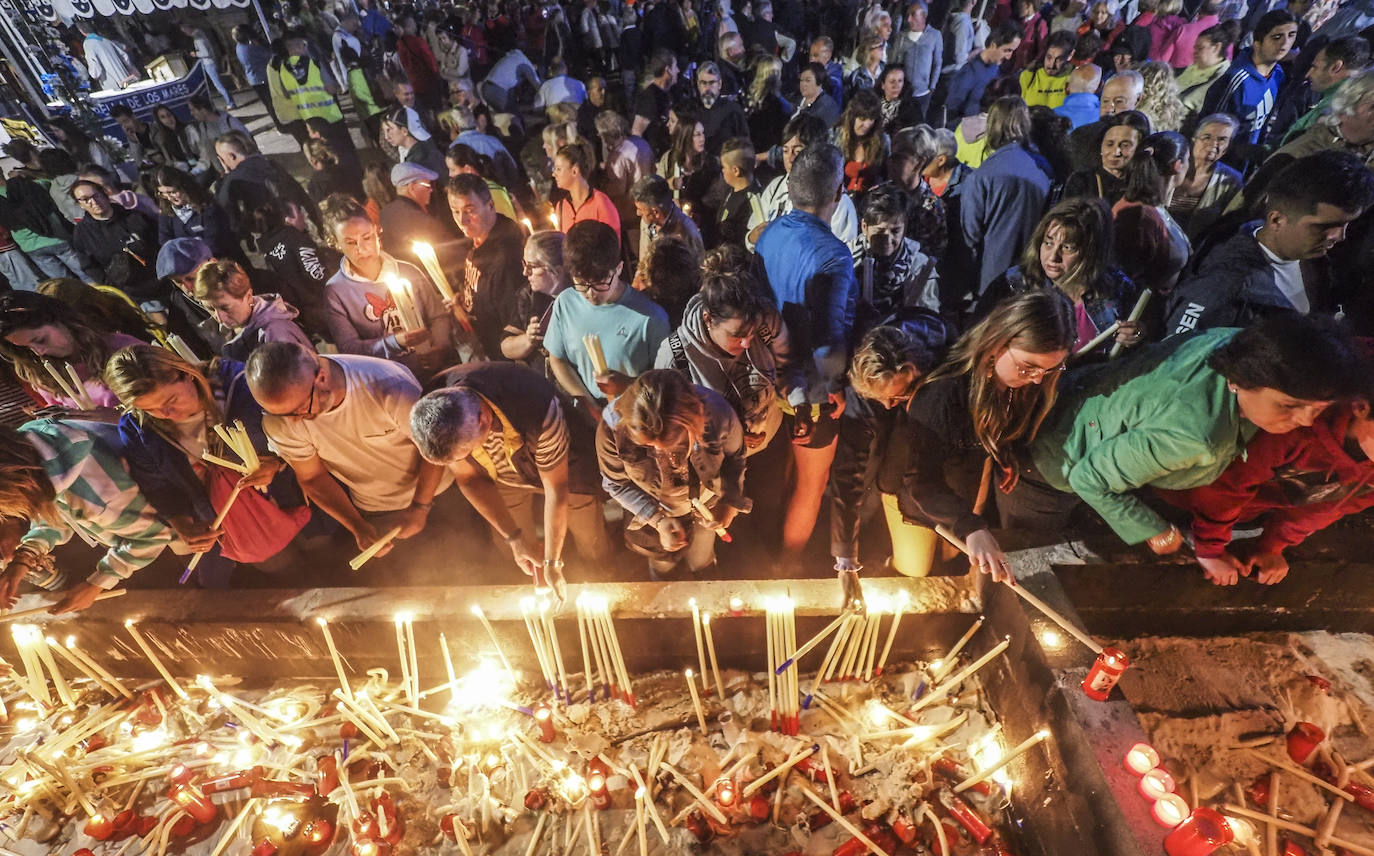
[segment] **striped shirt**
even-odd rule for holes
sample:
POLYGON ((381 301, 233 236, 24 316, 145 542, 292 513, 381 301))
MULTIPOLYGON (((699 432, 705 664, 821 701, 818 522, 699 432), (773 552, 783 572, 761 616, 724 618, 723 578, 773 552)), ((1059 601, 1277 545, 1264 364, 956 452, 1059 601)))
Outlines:
MULTIPOLYGON (((550 405, 543 418, 537 443, 530 451, 536 466, 541 471, 550 470, 567 458, 569 447, 569 433, 559 400, 555 397, 550 401, 550 405)), ((499 416, 482 443, 484 451, 494 466, 497 482, 520 487, 530 487, 511 462, 499 416)))
POLYGON ((112 588, 138 570, 152 563, 175 538, 175 532, 156 514, 129 473, 119 453, 118 429, 114 425, 90 422, 39 420, 26 423, 18 429, 38 452, 55 491, 59 521, 33 521, 21 544, 43 557, 76 534, 89 544, 99 544, 109 549, 87 581, 104 589, 112 588))

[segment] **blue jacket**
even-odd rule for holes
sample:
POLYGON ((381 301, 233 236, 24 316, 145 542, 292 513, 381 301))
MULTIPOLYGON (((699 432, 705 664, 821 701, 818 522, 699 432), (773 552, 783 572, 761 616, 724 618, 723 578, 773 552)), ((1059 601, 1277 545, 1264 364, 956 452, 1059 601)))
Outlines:
POLYGON ((900 37, 901 59, 912 95, 918 97, 928 94, 934 89, 938 82, 943 64, 944 39, 940 31, 927 27, 918 40, 913 42, 908 31, 904 31, 900 37))
POLYGON ((1098 120, 1100 113, 1100 98, 1094 93, 1069 93, 1062 105, 1054 109, 1055 113, 1070 119, 1071 123, 1071 130, 1089 124, 1098 120))
POLYGON ((850 249, 832 233, 829 225, 812 214, 795 209, 771 222, 757 241, 757 253, 761 257, 779 309, 793 339, 794 353, 814 355, 812 361, 805 365, 808 389, 788 395, 792 405, 824 402, 828 394, 844 388, 849 346, 855 319, 858 290, 850 249))
POLYGON ((961 118, 980 113, 980 102, 985 89, 999 75, 1000 65, 985 63, 980 54, 975 56, 957 71, 951 79, 945 104, 948 118, 951 124, 961 118))
POLYGON ((963 183, 960 199, 960 218, 966 245, 980 264, 976 294, 980 295, 991 281, 1016 263, 1042 215, 1051 183, 1049 170, 1042 157, 1020 144, 1011 144, 998 149, 963 183))
POLYGON ((1224 75, 1220 76, 1208 90, 1200 114, 1204 116, 1220 112, 1229 113, 1241 120, 1236 138, 1253 144, 1262 143, 1267 135, 1269 121, 1285 78, 1283 67, 1276 64, 1267 78, 1260 74, 1254 64, 1250 49, 1239 53, 1224 75))

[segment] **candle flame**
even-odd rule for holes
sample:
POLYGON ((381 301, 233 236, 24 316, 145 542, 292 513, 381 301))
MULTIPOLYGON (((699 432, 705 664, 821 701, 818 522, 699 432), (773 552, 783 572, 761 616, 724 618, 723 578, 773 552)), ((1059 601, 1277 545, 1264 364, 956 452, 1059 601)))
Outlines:
POLYGON ((684 673, 685 677, 689 680, 694 677, 694 672, 692 668, 687 668, 684 673))
POLYGON ((480 618, 484 616, 484 612, 481 606, 477 604, 473 604, 470 608, 471 613, 476 617, 480 618))
POLYGON ((743 600, 737 596, 730 597, 729 606, 732 611, 739 611, 743 609, 743 600))
POLYGON ((316 619, 317 623, 322 627, 326 626, 328 622, 326 618, 322 616, 317 616, 316 619))

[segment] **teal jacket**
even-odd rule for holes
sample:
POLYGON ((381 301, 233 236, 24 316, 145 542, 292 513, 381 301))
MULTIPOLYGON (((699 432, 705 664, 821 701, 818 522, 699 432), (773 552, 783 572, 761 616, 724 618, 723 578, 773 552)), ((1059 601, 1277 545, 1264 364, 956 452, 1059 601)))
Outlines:
POLYGON ((1131 492, 1147 486, 1180 490, 1211 484, 1243 449, 1257 429, 1243 417, 1224 377, 1206 365, 1210 354, 1239 331, 1232 328, 1219 328, 1192 335, 1180 335, 1144 348, 1120 360, 1083 369, 1065 380, 1054 409, 1032 446, 1033 460, 1043 478, 1059 490, 1074 493, 1095 509, 1127 544, 1139 543, 1166 530, 1169 524, 1131 492))

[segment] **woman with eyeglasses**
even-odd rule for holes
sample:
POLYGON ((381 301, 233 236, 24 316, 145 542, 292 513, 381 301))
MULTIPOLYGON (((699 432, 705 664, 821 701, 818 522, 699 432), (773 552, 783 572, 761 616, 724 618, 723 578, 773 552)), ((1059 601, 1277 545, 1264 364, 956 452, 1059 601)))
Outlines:
MULTIPOLYGON (((940 524, 967 543, 971 565, 1000 583, 1014 580, 1005 555, 990 531, 979 499, 991 492, 991 478, 995 475, 1000 497, 1015 488, 1029 447, 1055 400, 1059 380, 1075 338, 1074 312, 1070 300, 1057 290, 1039 289, 1008 297, 959 338, 940 365, 907 391, 890 384, 884 391, 892 405, 904 407, 905 441, 888 444, 888 453, 906 453, 906 462, 884 462, 904 473, 895 504, 902 523, 933 529, 940 524)), ((926 575, 933 564, 940 540, 932 530, 913 544, 905 574, 926 575)))
POLYGON ((974 317, 981 318, 1008 295, 1040 289, 1055 289, 1072 300, 1077 335, 1073 348, 1076 352, 1115 322, 1122 324, 1113 340, 1126 346, 1141 344, 1140 324, 1127 320, 1141 290, 1112 263, 1112 219, 1110 210, 1102 200, 1093 196, 1063 200, 1042 218, 1026 247, 1019 265, 1010 268, 991 282, 976 307, 974 317))
MULTIPOLYGON (((291 544, 312 517, 290 468, 270 451, 261 427, 263 410, 248 390, 243 363, 216 358, 201 369, 190 365, 169 349, 137 344, 114 352, 105 368, 104 379, 126 410, 118 424, 124 458, 131 474, 146 498, 184 541, 198 544, 207 554, 197 567, 198 581, 202 588, 226 588, 237 562, 260 564, 291 548, 299 558, 302 544, 291 544), (239 459, 219 438, 214 426, 237 422, 246 426, 260 460, 257 470, 243 475, 204 460, 206 452, 233 462, 239 459), (237 489, 239 494, 217 531, 209 527, 237 489)), ((280 561, 268 567, 285 568, 280 561)))
POLYGON ((171 166, 162 166, 152 172, 151 180, 160 202, 158 229, 159 245, 176 238, 200 238, 208 244, 216 257, 246 260, 228 216, 204 187, 185 171, 171 166))
POLYGON ((113 421, 118 400, 102 381, 102 372, 107 358, 119 348, 142 343, 140 339, 115 329, 100 314, 89 311, 90 306, 73 306, 51 297, 29 291, 11 291, 0 295, 0 357, 10 364, 18 378, 45 405, 80 412, 83 408, 49 372, 44 363, 50 363, 65 379, 68 365, 76 372, 86 395, 97 408, 98 413, 85 412, 83 418, 101 418, 113 421))
POLYGON ((539 370, 545 369, 545 355, 542 345, 553 304, 557 296, 571 286, 571 280, 564 266, 564 233, 557 231, 547 230, 534 233, 526 240, 522 261, 522 271, 530 286, 518 296, 517 316, 529 319, 526 327, 518 332, 512 327, 506 327, 507 336, 501 342, 501 354, 508 359, 523 362, 539 370))

